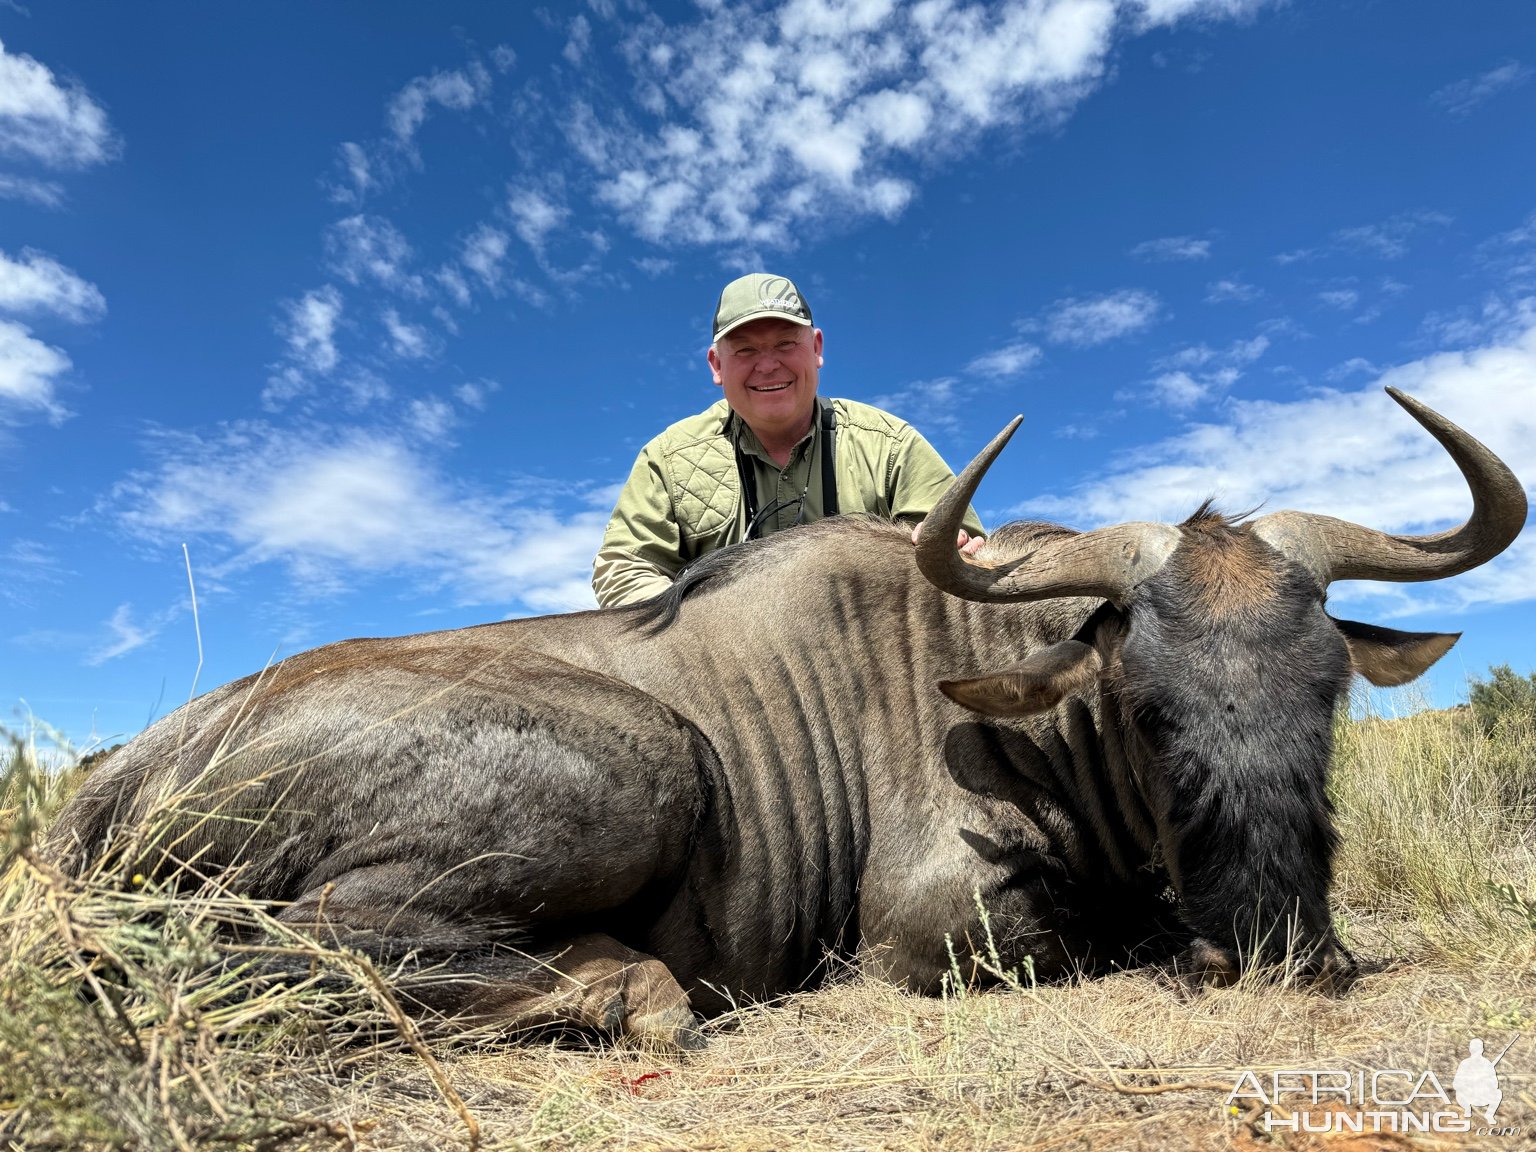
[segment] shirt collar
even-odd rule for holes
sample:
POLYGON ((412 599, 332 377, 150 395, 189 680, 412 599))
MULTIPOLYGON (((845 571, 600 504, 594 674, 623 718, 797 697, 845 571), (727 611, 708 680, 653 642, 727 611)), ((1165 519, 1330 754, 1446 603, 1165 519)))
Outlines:
MULTIPOLYGON (((726 413, 721 426, 721 431, 735 448, 765 460, 769 458, 759 439, 747 423, 727 403, 726 413)), ((815 438, 822 420, 822 399, 818 396, 815 401, 811 426, 806 435, 792 449, 791 460, 815 438)))

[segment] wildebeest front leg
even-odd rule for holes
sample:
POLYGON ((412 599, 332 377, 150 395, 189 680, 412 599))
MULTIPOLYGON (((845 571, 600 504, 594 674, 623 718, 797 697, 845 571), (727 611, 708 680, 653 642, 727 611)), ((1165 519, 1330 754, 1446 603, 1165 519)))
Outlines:
POLYGON ((665 963, 603 934, 588 934, 521 948, 518 933, 485 917, 379 898, 381 893, 400 890, 404 866, 379 865, 352 871, 297 900, 278 918, 328 943, 365 952, 390 965, 404 964, 408 974, 399 984, 401 996, 464 1027, 488 1027, 513 1032, 555 1027, 583 1027, 663 1046, 698 1048, 704 1044, 687 996, 665 963))
POLYGON ((490 982, 466 997, 461 1012, 469 1022, 523 1029, 568 1025, 593 1028, 646 1043, 686 1049, 702 1048, 704 1041, 686 994, 668 968, 658 959, 632 949, 604 934, 588 934, 573 939, 521 981, 490 982))

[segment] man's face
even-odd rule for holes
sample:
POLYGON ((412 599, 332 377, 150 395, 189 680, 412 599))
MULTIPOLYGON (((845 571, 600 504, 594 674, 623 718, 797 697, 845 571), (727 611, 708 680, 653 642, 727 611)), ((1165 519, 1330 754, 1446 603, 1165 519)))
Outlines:
POLYGON ((743 325, 724 335, 709 351, 708 357, 715 382, 723 387, 727 401, 761 439, 797 438, 808 429, 817 391, 823 339, 821 330, 773 318, 763 318, 743 325))

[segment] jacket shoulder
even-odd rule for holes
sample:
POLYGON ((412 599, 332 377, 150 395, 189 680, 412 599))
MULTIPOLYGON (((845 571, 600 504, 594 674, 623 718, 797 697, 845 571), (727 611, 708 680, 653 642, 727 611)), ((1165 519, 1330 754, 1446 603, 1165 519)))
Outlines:
POLYGON ((838 398, 833 400, 833 405, 838 417, 839 425, 895 439, 903 439, 912 434, 912 425, 875 406, 855 401, 838 398))
POLYGON ((671 424, 649 442, 646 447, 646 451, 669 456, 707 442, 721 439, 725 422, 729 413, 727 403, 722 399, 703 411, 684 418, 671 424))
POLYGON ((645 453, 660 461, 673 504, 673 512, 686 545, 715 535, 736 519, 738 497, 737 466, 732 443, 722 432, 730 410, 723 398, 702 412, 670 425, 646 446, 645 453))

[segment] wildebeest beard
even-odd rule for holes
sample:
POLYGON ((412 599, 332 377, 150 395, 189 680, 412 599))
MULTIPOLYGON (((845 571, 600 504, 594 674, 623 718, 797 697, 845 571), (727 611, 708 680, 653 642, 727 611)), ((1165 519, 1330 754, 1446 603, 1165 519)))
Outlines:
POLYGON ((1332 579, 1433 580, 1483 563, 1507 547, 1525 522, 1524 490, 1492 453, 1430 411, 1399 398, 1455 457, 1475 495, 1469 523, 1433 537, 1394 536, 1294 511, 1239 524, 1203 508, 1183 524, 1124 524, 1083 533, 1040 523, 1005 526, 971 560, 955 550, 955 532, 1002 435, 966 470, 932 513, 914 554, 908 527, 843 517, 706 557, 652 605, 325 646, 209 693, 156 724, 96 769, 53 826, 49 851, 76 873, 113 845, 129 872, 209 876, 276 903, 281 920, 398 954, 402 941, 449 942, 448 969, 479 978, 441 983, 441 1013, 512 1029, 564 1022, 675 1044, 694 1037, 692 1013, 802 987, 820 977, 828 953, 861 956, 890 978, 920 989, 1026 968, 1049 979, 1173 948, 1183 968, 1217 980, 1290 953, 1303 971, 1330 978, 1348 970, 1327 911, 1334 842, 1326 791, 1331 726, 1352 669, 1383 685, 1411 680, 1449 648, 1454 635, 1396 632, 1328 618, 1323 604, 1332 579))

